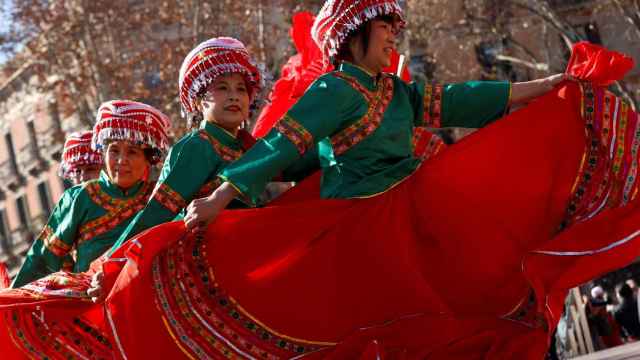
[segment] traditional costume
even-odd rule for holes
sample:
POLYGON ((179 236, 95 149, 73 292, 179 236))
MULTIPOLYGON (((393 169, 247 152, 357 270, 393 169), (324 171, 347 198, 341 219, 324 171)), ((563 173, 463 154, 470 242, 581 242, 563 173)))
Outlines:
MULTIPOLYGON (((508 104, 510 84, 474 82, 454 85, 407 85, 391 75, 372 76, 352 64, 343 63, 335 72, 321 76, 264 138, 220 175, 249 198, 255 199, 268 180, 318 145, 322 170, 321 198, 287 203, 286 198, 262 209, 222 212, 202 239, 185 235, 179 222, 156 229, 172 245, 154 243, 153 231, 136 239, 128 248, 130 263, 121 271, 106 305, 113 319, 112 331, 122 346, 122 356, 161 355, 192 358, 409 358, 414 359, 541 358, 547 348, 548 331, 556 325, 550 309, 557 310, 552 297, 576 283, 562 275, 574 269, 556 260, 536 273, 538 256, 552 256, 553 251, 536 249, 556 244, 558 253, 579 249, 578 255, 610 255, 614 259, 586 270, 592 275, 612 266, 622 266, 634 257, 621 252, 627 247, 638 249, 637 150, 640 140, 638 117, 629 107, 603 88, 596 76, 618 76, 629 68, 629 58, 587 47, 591 68, 578 77, 592 83, 567 83, 447 150, 427 131, 427 126, 484 126, 502 116, 508 104), (131 322, 135 319, 154 329, 154 348, 142 350, 139 345, 148 334, 131 322), (135 300, 153 297, 156 309, 135 300)), ((327 55, 332 53, 347 31, 378 15, 400 12, 394 1, 331 1, 317 19, 315 36, 327 55)))
MULTIPOLYGON (((564 83, 546 95, 444 150, 423 125, 466 124, 481 126, 499 117, 508 102, 509 85, 476 83, 447 86, 403 85, 396 77, 372 77, 349 64, 319 79, 265 138, 221 174, 252 199, 268 177, 295 161, 314 143, 319 142, 323 175, 320 197, 295 193, 319 186, 312 176, 270 207, 222 212, 201 238, 186 233, 181 222, 168 223, 144 233, 118 249, 111 259, 126 258, 126 262, 105 262, 106 286, 110 291, 105 306, 114 351, 119 358, 163 357, 167 358, 368 359, 540 359, 547 350, 549 333, 557 322, 559 298, 579 282, 632 261, 640 249, 639 159, 640 125, 637 114, 603 87, 603 81, 615 80, 630 68, 630 58, 579 44, 569 70, 586 83, 564 83), (457 99, 455 93, 471 93, 477 86, 487 86, 489 107, 481 108, 470 99, 457 99), (459 118, 459 101, 477 109, 473 121, 459 118), (317 112, 338 117, 312 121, 317 112), (323 88, 337 94, 328 103, 323 88), (325 98, 308 108, 316 96, 325 98), (255 175, 251 182, 244 172, 255 175)), ((400 12, 396 1, 328 1, 317 20, 331 40, 318 42, 336 47, 345 37, 332 29, 348 25, 344 32, 379 15, 400 12)), ((16 302, 0 292, 0 308, 66 305, 64 298, 16 302)), ((326 39, 320 29, 315 39, 326 39)))
POLYGON ((72 132, 67 138, 64 145, 62 153, 62 159, 58 172, 60 177, 67 180, 71 180, 75 178, 82 168, 88 166, 98 166, 102 167, 103 163, 103 159, 102 152, 91 148, 91 143, 93 131, 72 132))
MULTIPOLYGON (((51 215, 49 220, 29 251, 22 267, 13 282, 13 287, 19 287, 59 270, 78 272, 87 271, 90 263, 111 247, 119 235, 126 227, 134 215, 143 208, 150 195, 154 185, 145 179, 141 180, 131 188, 124 191, 111 181, 103 170, 99 178, 71 188, 65 191, 51 215), (75 262, 71 257, 71 251, 75 251, 75 262)), ((102 105, 99 109, 92 139, 93 148, 97 151, 113 140, 128 140, 136 144, 149 147, 159 152, 164 152, 168 146, 167 132, 170 125, 168 118, 156 109, 144 104, 128 101, 112 101, 102 105)), ((73 171, 72 165, 85 161, 96 160, 95 152, 82 153, 81 143, 66 150, 63 171, 73 171)))
MULTIPOLYGON (((198 129, 185 136, 172 147, 166 160, 154 191, 146 206, 137 215, 121 236, 114 249, 133 236, 156 225, 175 219, 193 199, 206 197, 222 183, 217 176, 225 166, 241 157, 248 148, 255 142, 251 135, 243 129, 238 130, 237 137, 214 123, 203 120, 198 129)), ((234 73, 241 73, 245 78, 249 92, 253 97, 260 92, 262 85, 262 75, 242 43, 235 39, 221 37, 208 40, 200 44, 189 53, 181 66, 179 83, 180 97, 184 112, 191 113, 197 111, 195 104, 219 75, 234 73)), ((233 207, 243 206, 238 200, 233 207)))

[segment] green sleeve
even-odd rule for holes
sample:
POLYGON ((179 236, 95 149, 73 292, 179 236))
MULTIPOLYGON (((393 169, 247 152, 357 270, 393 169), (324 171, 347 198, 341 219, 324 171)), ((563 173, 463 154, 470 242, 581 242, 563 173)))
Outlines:
POLYGON ((470 81, 468 82, 442 85, 432 84, 413 83, 409 85, 409 97, 414 109, 416 126, 423 126, 435 128, 450 127, 481 128, 505 115, 509 104, 511 92, 511 86, 510 82, 488 81, 470 81))
POLYGON ((111 250, 115 250, 127 240, 148 229, 157 225, 174 220, 180 211, 188 205, 198 191, 213 174, 217 173, 223 165, 223 161, 213 150, 206 140, 199 138, 197 134, 189 134, 182 139, 172 147, 165 161, 156 187, 144 209, 136 215, 114 245, 111 250))
POLYGON ((317 144, 291 165, 282 171, 282 181, 293 181, 297 182, 302 180, 316 171, 320 169, 320 164, 318 148, 317 144))
MULTIPOLYGON (((254 204, 269 181, 313 149, 317 142, 337 131, 351 116, 355 107, 348 104, 356 104, 355 100, 362 101, 361 95, 351 88, 346 82, 327 73, 311 85, 307 91, 264 138, 260 139, 242 158, 233 163, 224 170, 220 176, 224 180, 230 183, 250 201, 254 204)), ((313 156, 309 155, 310 159, 304 159, 313 161, 313 156)))
POLYGON ((70 268, 73 261, 70 254, 75 242, 78 228, 83 218, 81 199, 82 190, 81 185, 69 189, 63 194, 44 228, 29 250, 22 266, 12 283, 13 289, 44 277, 63 268, 70 268))

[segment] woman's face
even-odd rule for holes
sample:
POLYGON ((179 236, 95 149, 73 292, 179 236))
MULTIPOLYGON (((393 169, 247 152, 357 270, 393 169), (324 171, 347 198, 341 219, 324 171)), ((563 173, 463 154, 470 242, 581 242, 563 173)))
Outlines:
POLYGON ((114 141, 108 144, 105 155, 105 162, 107 173, 112 182, 122 189, 128 189, 143 178, 150 165, 141 146, 135 145, 127 141, 114 141))
POLYGON ((371 30, 367 52, 365 54, 362 45, 362 41, 358 39, 352 43, 351 48, 356 64, 365 68, 377 74, 382 71, 382 69, 391 65, 391 57, 393 52, 396 48, 397 37, 400 30, 400 25, 398 21, 388 21, 375 19, 371 21, 371 30))
POLYGON ((235 133, 243 121, 247 120, 249 116, 249 110, 250 98, 248 89, 243 75, 237 73, 233 73, 219 76, 208 88, 200 103, 200 108, 204 119, 217 124, 230 132, 235 133))

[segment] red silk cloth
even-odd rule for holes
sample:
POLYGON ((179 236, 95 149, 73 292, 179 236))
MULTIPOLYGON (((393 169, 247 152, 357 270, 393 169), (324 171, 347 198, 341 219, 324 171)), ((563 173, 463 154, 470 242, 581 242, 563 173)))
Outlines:
POLYGON ((566 73, 581 80, 590 82, 596 86, 607 86, 620 79, 629 71, 634 67, 634 60, 630 57, 624 54, 617 52, 608 50, 600 46, 583 41, 575 44, 572 49, 572 55, 568 63, 566 73))
MULTIPOLYGON (((109 295, 104 305, 88 306, 86 300, 70 299, 59 295, 17 296, 14 290, 0 292, 0 332, 14 332, 9 315, 19 311, 22 322, 37 303, 50 322, 73 315, 90 324, 90 342, 105 336, 115 358, 231 358, 376 359, 541 359, 547 348, 548 338, 556 324, 567 289, 632 261, 640 250, 640 203, 637 180, 640 127, 637 114, 603 88, 566 82, 552 92, 429 159, 410 177, 385 193, 363 200, 321 200, 317 194, 318 178, 314 175, 266 208, 224 211, 201 238, 185 235, 182 222, 164 224, 143 233, 118 250, 108 262, 95 262, 94 267, 104 267, 109 295)), ((14 336, 0 335, 2 354, 15 350, 14 336)), ((39 339, 37 330, 28 331, 29 339, 40 346, 39 339)), ((49 354, 52 359, 64 358, 60 353, 49 354)), ((607 78, 596 71, 587 76, 607 78)))

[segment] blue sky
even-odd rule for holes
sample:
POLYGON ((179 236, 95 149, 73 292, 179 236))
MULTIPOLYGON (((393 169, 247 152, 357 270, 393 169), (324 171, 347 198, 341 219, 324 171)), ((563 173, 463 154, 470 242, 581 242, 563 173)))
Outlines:
MULTIPOLYGON (((13 6, 13 0, 0 0, 0 32, 5 32, 8 28, 10 20, 6 14, 9 14, 13 6)), ((6 59, 6 55, 0 50, 0 64, 4 63, 6 59)))

